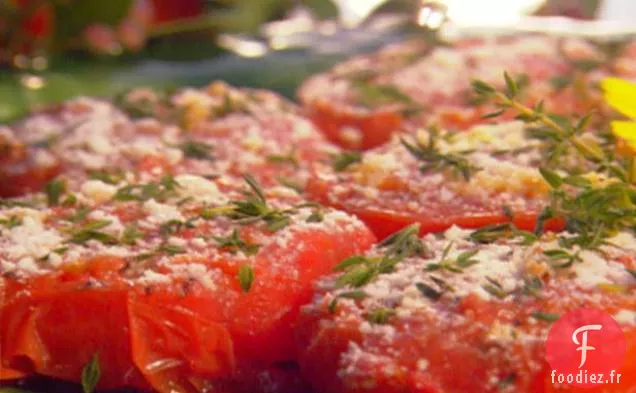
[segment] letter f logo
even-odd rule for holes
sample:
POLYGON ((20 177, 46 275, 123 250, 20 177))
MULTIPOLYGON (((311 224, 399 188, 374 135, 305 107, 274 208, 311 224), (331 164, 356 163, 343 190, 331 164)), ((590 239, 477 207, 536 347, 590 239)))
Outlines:
POLYGON ((588 341, 588 331, 593 330, 597 330, 597 331, 602 329, 602 325, 585 325, 575 330, 572 336, 572 341, 576 344, 581 346, 577 348, 577 351, 581 351, 581 362, 578 368, 581 369, 586 362, 587 351, 591 350, 595 350, 595 347, 589 346, 587 345, 588 341), (577 337, 582 331, 582 339, 580 343, 577 337))

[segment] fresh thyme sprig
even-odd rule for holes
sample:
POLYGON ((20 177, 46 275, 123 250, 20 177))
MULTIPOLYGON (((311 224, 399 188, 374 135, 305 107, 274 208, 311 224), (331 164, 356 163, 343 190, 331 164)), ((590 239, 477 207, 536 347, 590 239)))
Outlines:
POLYGON ((265 222, 269 231, 275 232, 287 226, 290 222, 290 217, 285 211, 272 208, 269 204, 260 186, 256 180, 249 175, 244 175, 244 179, 248 185, 250 190, 244 193, 245 199, 231 202, 232 208, 227 214, 230 218, 243 223, 249 223, 261 220, 265 222))
POLYGON ((230 235, 223 237, 212 237, 218 244, 220 248, 227 251, 231 253, 237 253, 235 252, 240 251, 247 255, 253 255, 257 253, 261 246, 262 245, 257 244, 249 243, 242 239, 237 229, 234 229, 230 235))
POLYGON ((427 265, 425 269, 427 271, 445 270, 454 273, 460 273, 465 269, 475 264, 479 263, 479 261, 473 258, 480 250, 472 250, 463 252, 453 259, 448 258, 448 255, 453 246, 452 242, 446 246, 438 263, 432 263, 427 265))
POLYGON ((0 226, 3 226, 9 229, 19 226, 22 224, 22 220, 16 216, 12 216, 6 219, 0 219, 0 226))
POLYGON ((261 221, 265 222, 270 232, 275 232, 284 228, 291 223, 292 214, 296 213, 301 208, 312 207, 316 209, 309 219, 309 222, 321 222, 323 214, 318 204, 314 203, 302 203, 287 209, 278 209, 271 206, 266 197, 259 183, 252 176, 245 174, 244 179, 248 186, 248 190, 244 192, 244 198, 232 201, 228 204, 223 206, 205 208, 198 215, 204 219, 212 219, 218 216, 224 216, 229 218, 239 224, 249 224, 261 221))
POLYGON ((477 80, 473 81, 472 86, 475 93, 486 101, 492 102, 499 109, 492 113, 485 115, 485 117, 496 117, 502 114, 507 110, 513 110, 517 113, 516 118, 528 123, 540 125, 544 128, 534 129, 538 137, 552 141, 552 146, 548 154, 551 159, 555 159, 564 155, 569 147, 573 147, 582 157, 591 162, 606 168, 609 174, 625 179, 628 175, 627 171, 620 165, 612 160, 600 145, 592 138, 585 138, 582 134, 587 130, 592 114, 587 114, 571 124, 559 116, 545 112, 543 100, 539 102, 532 108, 525 105, 517 99, 519 92, 519 86, 509 74, 505 71, 504 76, 506 86, 504 91, 499 91, 488 83, 477 80))
POLYGON ((200 160, 214 160, 212 153, 213 146, 207 143, 200 141, 190 140, 186 140, 177 146, 183 153, 185 157, 200 160))
POLYGON ((393 271, 396 264, 411 256, 424 254, 425 248, 419 237, 419 224, 413 224, 394 234, 384 240, 377 245, 377 249, 384 249, 383 255, 377 257, 357 256, 349 257, 336 266, 334 270, 344 272, 337 280, 336 286, 341 287, 348 285, 355 288, 360 287, 371 281, 379 275, 393 271))
POLYGON ((113 185, 117 185, 125 179, 125 173, 121 170, 116 169, 111 171, 103 170, 92 170, 88 171, 88 174, 91 179, 99 180, 105 183, 113 185))
POLYGON ((293 145, 289 152, 284 154, 274 154, 266 156, 266 160, 271 163, 284 164, 290 165, 295 168, 299 168, 300 164, 298 156, 297 157, 296 147, 293 145))
POLYGON ((250 265, 241 265, 238 271, 237 276, 238 281, 241 288, 243 292, 248 292, 251 288, 255 278, 253 269, 250 265))
POLYGON ((95 389, 101 377, 101 371, 99 358, 99 354, 97 352, 87 364, 83 367, 81 375, 81 382, 83 393, 92 393, 95 389))
POLYGON ((396 315, 396 311, 392 309, 384 307, 380 307, 382 308, 377 308, 371 311, 366 315, 366 319, 370 322, 376 324, 384 324, 388 323, 391 318, 396 315))
POLYGON ((399 105, 403 107, 403 113, 407 116, 419 113, 423 110, 422 106, 417 103, 409 96, 393 85, 387 84, 375 84, 360 80, 353 80, 352 86, 356 92, 360 103, 365 107, 373 109, 386 105, 399 105))
POLYGON ((88 222, 81 227, 73 230, 70 233, 70 237, 68 242, 76 244, 84 244, 92 239, 107 245, 117 244, 118 242, 117 238, 100 230, 110 225, 112 222, 108 220, 95 220, 88 222))
POLYGON ((479 228, 470 234, 470 239, 475 242, 487 244, 495 242, 501 239, 506 239, 521 238, 521 245, 530 245, 539 239, 534 233, 518 229, 513 223, 509 222, 510 223, 495 224, 479 228))
MULTIPOLYGON (((550 187, 550 203, 541 213, 537 222, 535 234, 541 235, 545 220, 560 217, 566 219, 568 231, 574 236, 560 238, 561 246, 567 248, 575 246, 588 249, 595 249, 604 244, 605 240, 622 230, 633 230, 636 226, 636 162, 634 156, 627 159, 618 159, 611 150, 615 146, 603 146, 595 141, 599 138, 584 136, 592 115, 589 114, 574 122, 544 111, 544 103, 540 102, 533 108, 526 106, 517 99, 518 87, 509 74, 504 73, 506 88, 502 91, 497 91, 493 86, 481 81, 472 82, 474 91, 500 108, 494 115, 502 114, 504 110, 513 110, 517 112, 517 118, 531 124, 538 124, 542 126, 535 135, 549 142, 548 160, 540 169, 541 174, 550 187), (562 157, 573 149, 583 161, 584 168, 570 168, 563 163, 555 168, 560 162, 554 157, 562 157), (585 170, 591 170, 592 177, 607 176, 595 182, 580 173, 585 170)), ((576 261, 575 254, 569 254, 573 258, 561 258, 565 267, 576 261)))
POLYGON ((362 155, 360 152, 352 151, 344 151, 335 155, 332 159, 332 165, 333 169, 337 172, 341 172, 345 170, 350 166, 354 164, 362 162, 362 155))
POLYGON ((47 197, 47 202, 49 206, 57 206, 60 202, 61 198, 67 190, 66 184, 63 180, 59 179, 55 179, 46 184, 45 188, 45 192, 47 197))
POLYGON ((440 131, 433 127, 429 130, 429 139, 427 144, 425 145, 418 141, 414 144, 404 139, 400 140, 402 144, 413 157, 422 162, 420 171, 425 172, 431 171, 436 172, 449 170, 460 175, 466 181, 470 180, 471 176, 480 169, 469 161, 467 156, 472 151, 463 151, 443 154, 438 148, 437 143, 440 131))
POLYGON ((138 201, 142 202, 154 199, 158 201, 162 201, 168 199, 177 195, 177 189, 179 185, 173 177, 167 175, 162 177, 158 183, 152 182, 145 184, 133 184, 124 186, 118 189, 113 199, 117 201, 138 201))

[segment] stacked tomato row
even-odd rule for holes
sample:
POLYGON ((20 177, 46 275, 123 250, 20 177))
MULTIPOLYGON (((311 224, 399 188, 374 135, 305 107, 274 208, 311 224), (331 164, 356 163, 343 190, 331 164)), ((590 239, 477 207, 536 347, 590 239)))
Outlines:
MULTIPOLYGON (((313 199, 357 215, 383 240, 369 252, 343 261, 335 274, 319 281, 319 296, 303 310, 297 330, 302 371, 319 392, 575 392, 577 388, 553 383, 545 353, 546 338, 554 321, 579 307, 603 310, 619 322, 628 346, 620 372, 625 376, 620 384, 598 387, 592 391, 629 392, 636 386, 634 370, 636 351, 636 305, 634 268, 636 261, 636 240, 632 229, 621 232, 594 251, 563 245, 576 234, 563 234, 565 220, 539 220, 551 189, 537 168, 547 161, 548 143, 534 133, 536 124, 513 121, 514 109, 500 115, 496 123, 482 116, 498 109, 472 96, 471 81, 476 77, 504 91, 504 69, 513 77, 520 93, 516 99, 531 107, 543 99, 547 112, 567 116, 595 110, 601 123, 608 112, 600 101, 599 79, 609 75, 634 78, 632 43, 594 44, 579 40, 542 37, 470 40, 429 50, 419 42, 404 43, 344 63, 306 82, 299 94, 310 115, 330 139, 348 148, 366 151, 346 153, 335 167, 319 166, 306 191, 313 199)), ((572 157, 560 157, 579 168, 578 172, 593 182, 603 178, 572 157)))

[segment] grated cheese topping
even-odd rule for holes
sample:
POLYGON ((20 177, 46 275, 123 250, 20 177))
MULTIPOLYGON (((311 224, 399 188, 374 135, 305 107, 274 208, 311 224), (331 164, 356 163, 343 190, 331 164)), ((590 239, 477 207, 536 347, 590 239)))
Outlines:
MULTIPOLYGON (((336 286, 337 275, 320 280, 319 294, 313 303, 304 309, 305 315, 319 315, 318 325, 324 330, 335 330, 351 337, 349 347, 340 354, 338 375, 346 384, 354 384, 377 377, 377 369, 368 362, 386 365, 388 375, 396 376, 400 373, 425 373, 427 377, 445 383, 438 373, 452 365, 464 342, 471 348, 498 348, 495 352, 481 358, 494 372, 488 379, 496 385, 510 373, 515 373, 521 378, 531 378, 532 373, 521 371, 529 365, 540 369, 542 349, 551 326, 550 319, 577 308, 587 307, 605 309, 623 325, 636 326, 634 315, 636 279, 629 271, 636 262, 636 251, 603 245, 598 251, 582 251, 579 259, 570 268, 556 268, 555 263, 545 252, 559 247, 549 234, 531 246, 520 246, 516 240, 500 240, 491 244, 478 244, 470 239, 471 231, 453 227, 441 235, 427 235, 421 239, 426 247, 424 255, 405 259, 396 264, 392 271, 380 274, 362 287, 336 286), (389 319, 379 322, 368 319, 376 310, 390 310, 389 319), (465 252, 473 252, 471 263, 460 266, 456 262, 465 252), (448 356, 440 357, 437 346, 443 338, 448 356), (345 295, 355 289, 363 294, 355 300, 345 295), (453 266, 458 269, 448 270, 440 266, 453 266), (358 333, 351 336, 350 329, 355 329, 358 333)), ((634 233, 623 232, 611 240, 636 245, 634 233)), ((371 258, 383 255, 384 249, 376 248, 364 255, 371 258)), ((531 381, 519 380, 520 386, 531 381)), ((323 341, 316 345, 330 345, 323 341)))
MULTIPOLYGON (((337 237, 341 234, 366 233, 367 229, 359 220, 343 212, 306 204, 298 195, 263 189, 267 199, 268 208, 285 213, 280 227, 270 230, 268 221, 257 217, 241 221, 225 214, 233 209, 232 201, 247 201, 240 179, 223 177, 214 181, 191 175, 182 175, 174 178, 174 192, 161 193, 161 188, 148 199, 142 194, 137 195, 142 200, 120 199, 122 191, 138 185, 142 190, 149 185, 122 182, 108 198, 98 202, 93 198, 80 198, 71 206, 46 207, 42 198, 33 202, 39 204, 36 209, 18 207, 0 208, 0 272, 2 276, 25 280, 34 276, 54 274, 81 265, 87 269, 105 258, 119 258, 126 267, 120 271, 127 285, 163 285, 171 283, 195 281, 209 289, 227 287, 228 271, 244 264, 251 265, 263 260, 268 260, 268 271, 298 278, 301 265, 295 262, 303 247, 315 247, 310 240, 305 240, 309 234, 322 233, 337 237)), ((92 186, 105 187, 104 183, 90 179, 91 187, 81 187, 90 190, 92 186)))

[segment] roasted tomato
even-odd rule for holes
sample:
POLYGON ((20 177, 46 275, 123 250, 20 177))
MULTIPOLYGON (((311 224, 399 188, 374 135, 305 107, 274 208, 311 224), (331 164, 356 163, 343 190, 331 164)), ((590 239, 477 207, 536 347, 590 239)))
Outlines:
POLYGON ((471 241, 471 231, 452 228, 441 237, 426 236, 421 243, 416 242, 417 228, 410 227, 361 258, 349 259, 341 265, 342 274, 321 281, 319 294, 313 304, 303 308, 297 331, 301 368, 317 392, 418 392, 422 393, 505 392, 531 393, 596 391, 619 393, 631 392, 636 384, 636 327, 634 319, 636 281, 629 271, 636 261, 636 240, 631 233, 620 234, 597 252, 583 251, 575 265, 559 269, 545 252, 560 247, 549 237, 530 246, 521 246, 518 239, 499 239, 488 245, 471 241), (627 343, 626 356, 622 368, 615 371, 621 374, 620 383, 604 385, 588 390, 552 384, 546 356, 546 338, 555 318, 579 308, 591 308, 604 311, 620 323, 627 343), (392 269, 382 269, 387 260, 391 262, 392 269))
POLYGON ((225 392, 267 391, 273 385, 290 390, 301 383, 292 370, 281 365, 296 360, 292 327, 300 306, 310 301, 314 281, 330 272, 340 260, 370 247, 376 239, 362 222, 344 213, 308 204, 297 196, 261 189, 253 179, 245 188, 237 187, 238 179, 219 179, 215 182, 193 175, 181 175, 143 184, 123 184, 119 187, 82 187, 71 203, 63 190, 60 199, 68 202, 56 207, 26 205, 17 200, 0 211, 1 224, 0 257, 4 297, 0 307, 0 339, 3 379, 39 375, 78 382, 84 365, 97 353, 102 371, 99 387, 104 389, 130 387, 167 392, 197 392, 207 389, 225 392), (269 375, 271 384, 256 376, 269 375))
POLYGON ((89 178, 114 185, 124 180, 158 178, 164 174, 192 174, 210 178, 228 173, 239 176, 249 172, 265 187, 281 185, 299 191, 304 188, 311 166, 318 161, 326 161, 340 150, 333 145, 307 120, 300 116, 295 105, 268 91, 234 88, 218 81, 201 90, 185 88, 170 96, 148 89, 141 88, 129 92, 113 103, 87 98, 79 98, 63 103, 53 110, 36 113, 19 123, 0 130, 0 196, 16 196, 41 190, 57 174, 63 174, 70 190, 78 190, 89 178))
MULTIPOLYGON (((518 121, 494 126, 481 126, 463 133, 435 133, 421 131, 416 137, 404 136, 403 140, 396 139, 390 144, 364 153, 359 160, 346 167, 319 166, 307 189, 308 195, 321 202, 355 214, 368 224, 378 237, 382 238, 412 223, 420 223, 422 233, 443 231, 453 225, 472 228, 511 221, 521 229, 534 230, 537 216, 546 204, 548 187, 532 162, 541 157, 537 141, 525 138, 523 124, 518 121)), ((563 224, 558 219, 547 222, 547 229, 561 229, 563 224)))
MULTIPOLYGON (((586 113, 592 108, 599 109, 599 93, 593 87, 599 79, 610 74, 613 62, 604 52, 590 43, 579 39, 567 39, 561 40, 546 36, 524 36, 520 37, 499 37, 487 39, 458 39, 433 48, 422 41, 409 41, 386 47, 374 53, 353 58, 337 65, 331 70, 311 77, 299 89, 298 96, 308 115, 330 140, 348 149, 365 150, 379 146, 389 141, 393 133, 437 124, 443 127, 460 130, 488 122, 482 116, 497 109, 479 101, 472 92, 472 83, 476 78, 497 87, 504 87, 504 70, 517 79, 520 96, 530 104, 543 100, 546 109, 559 114, 586 113), (575 85, 576 90, 567 102, 563 100, 562 89, 575 85)), ((629 62, 624 61, 624 68, 629 68, 629 62)))

